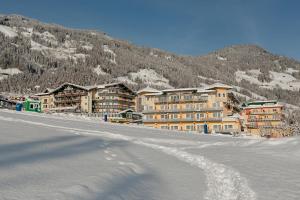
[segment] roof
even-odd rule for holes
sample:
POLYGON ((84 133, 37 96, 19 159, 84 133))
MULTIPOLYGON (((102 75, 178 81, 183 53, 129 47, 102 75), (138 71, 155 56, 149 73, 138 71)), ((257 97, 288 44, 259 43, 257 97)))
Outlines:
POLYGON ((121 111, 117 114, 122 114, 128 112, 132 112, 133 114, 142 115, 141 113, 136 112, 132 109, 127 109, 122 111, 121 111))
POLYGON ((86 87, 74 84, 70 83, 66 83, 68 82, 64 83, 50 92, 47 94, 49 94, 53 93, 57 91, 63 87, 67 85, 68 85, 79 88, 84 90, 88 90, 86 87))
POLYGON ((220 83, 216 83, 214 84, 209 86, 208 85, 206 89, 209 89, 207 90, 211 89, 222 88, 226 89, 230 89, 234 88, 232 87, 231 86, 220 83))
POLYGON ((164 92, 170 92, 185 91, 196 91, 199 89, 197 88, 178 88, 176 89, 165 89, 161 91, 164 92))
POLYGON ((256 106, 262 106, 271 105, 269 104, 273 105, 278 104, 278 101, 274 100, 262 100, 260 101, 252 101, 246 102, 242 104, 243 107, 256 106))
MULTIPOLYGON (((120 85, 126 88, 131 92, 134 94, 136 93, 124 83, 122 82, 115 82, 117 83, 113 83, 98 85, 91 88, 91 89, 95 88, 102 89, 106 89, 104 88, 115 86, 120 85)), ((91 87, 90 85, 89 87, 91 87)))
POLYGON ((137 90, 137 94, 144 93, 159 93, 160 91, 156 89, 152 88, 148 86, 147 87, 142 89, 138 91, 137 90))

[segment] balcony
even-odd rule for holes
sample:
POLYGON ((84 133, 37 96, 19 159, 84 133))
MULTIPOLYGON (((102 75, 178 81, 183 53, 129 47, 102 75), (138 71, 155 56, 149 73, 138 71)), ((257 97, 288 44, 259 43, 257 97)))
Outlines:
POLYGON ((118 92, 114 92, 108 93, 110 92, 100 93, 102 92, 98 93, 98 96, 118 96, 127 97, 132 99, 136 96, 134 95, 133 95, 126 93, 118 92))
POLYGON ((55 98, 54 103, 80 103, 81 101, 82 100, 75 98, 77 99, 56 99, 55 98))
POLYGON ((160 99, 155 101, 155 104, 165 104, 170 103, 168 104, 177 103, 182 103, 197 102, 204 102, 208 101, 208 98, 206 97, 202 97, 198 98, 184 99, 171 99, 173 100, 169 99, 160 99))
POLYGON ((169 109, 157 110, 151 109, 153 110, 145 110, 141 112, 147 114, 154 113, 180 113, 197 112, 214 112, 223 111, 223 108, 217 107, 219 108, 214 108, 210 107, 212 108, 206 107, 205 109, 205 107, 200 109, 192 108, 175 109, 169 109))
POLYGON ((199 118, 201 119, 193 118, 178 118, 174 119, 143 119, 143 122, 150 123, 152 122, 153 123, 166 122, 164 123, 173 122, 179 122, 177 123, 182 122, 221 122, 222 120, 222 118, 199 118))
POLYGON ((272 121, 282 121, 282 118, 281 117, 277 117, 275 118, 258 118, 252 119, 250 118, 246 121, 251 122, 257 122, 272 121))
POLYGON ((248 114, 251 115, 272 115, 281 114, 279 112, 273 111, 264 112, 260 111, 254 112, 256 111, 252 111, 248 114))
POLYGON ((55 97, 61 97, 70 96, 68 97, 73 96, 86 96, 87 94, 87 92, 60 92, 56 94, 55 93, 55 97))

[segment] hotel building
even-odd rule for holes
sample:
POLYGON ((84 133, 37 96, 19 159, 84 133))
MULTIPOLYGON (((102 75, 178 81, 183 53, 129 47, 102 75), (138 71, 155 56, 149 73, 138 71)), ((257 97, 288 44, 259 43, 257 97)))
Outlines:
POLYGON ((193 131, 210 133, 215 132, 232 133, 241 131, 241 124, 239 118, 233 115, 238 112, 237 105, 238 101, 235 99, 234 95, 230 92, 232 88, 222 84, 215 84, 204 89, 194 88, 186 88, 174 89, 158 90, 148 87, 137 92, 136 110, 143 113, 143 121, 144 125, 152 127, 172 130, 193 131))
POLYGON ((281 128, 283 124, 284 114, 283 116, 284 107, 281 103, 280 105, 277 101, 255 101, 251 102, 243 103, 242 108, 243 108, 242 115, 244 119, 244 125, 246 129, 245 131, 253 135, 267 136, 274 137, 278 137, 280 134, 280 128, 281 128))

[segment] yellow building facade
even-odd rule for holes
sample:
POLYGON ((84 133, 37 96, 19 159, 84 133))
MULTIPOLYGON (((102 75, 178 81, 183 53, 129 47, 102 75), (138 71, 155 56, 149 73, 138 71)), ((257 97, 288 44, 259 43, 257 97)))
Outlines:
POLYGON ((235 100, 230 92, 231 87, 221 84, 217 84, 206 88, 207 89, 192 88, 170 89, 160 91, 150 88, 146 88, 137 92, 137 99, 136 106, 138 111, 143 113, 143 121, 144 125, 157 128, 175 130, 190 131, 211 133, 216 132, 231 133, 240 132, 241 126, 239 118, 234 116, 236 99, 235 100))

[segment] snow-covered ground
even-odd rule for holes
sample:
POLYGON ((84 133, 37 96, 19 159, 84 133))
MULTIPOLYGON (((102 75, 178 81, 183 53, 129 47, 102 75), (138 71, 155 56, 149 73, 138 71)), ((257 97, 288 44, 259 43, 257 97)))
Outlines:
POLYGON ((2 69, 0 66, 0 80, 7 78, 9 75, 13 75, 21 73, 24 73, 17 68, 14 68, 2 69))
POLYGON ((277 87, 279 87, 286 90, 294 90, 298 91, 300 88, 300 81, 291 75, 292 72, 296 72, 299 71, 292 68, 288 68, 286 72, 287 73, 281 73, 273 71, 269 71, 271 81, 269 82, 262 82, 258 79, 258 75, 262 73, 258 70, 254 70, 242 71, 239 70, 235 73, 236 79, 239 83, 242 79, 243 80, 249 81, 251 83, 256 84, 263 88, 273 89, 277 87))
POLYGON ((271 200, 277 199, 288 200, 298 200, 300 195, 300 137, 268 140, 261 139, 222 137, 190 134, 182 132, 161 130, 136 126, 111 124, 98 121, 79 118, 67 118, 63 115, 59 116, 33 113, 17 113, 13 111, 0 110, 0 199, 103 199, 108 200, 112 199, 145 200, 159 199, 168 200, 197 199, 220 200, 252 200, 256 199, 271 200))
POLYGON ((152 86, 158 86, 166 88, 174 88, 169 84, 169 80, 162 75, 158 74, 155 70, 151 69, 141 69, 137 72, 128 73, 130 74, 127 76, 118 77, 116 80, 126 82, 132 84, 138 84, 134 81, 137 79, 138 79, 142 80, 145 84, 152 86))
POLYGON ((17 36, 18 35, 16 31, 17 30, 15 30, 12 28, 8 26, 2 25, 0 25, 0 32, 4 34, 6 36, 12 38, 17 36))

